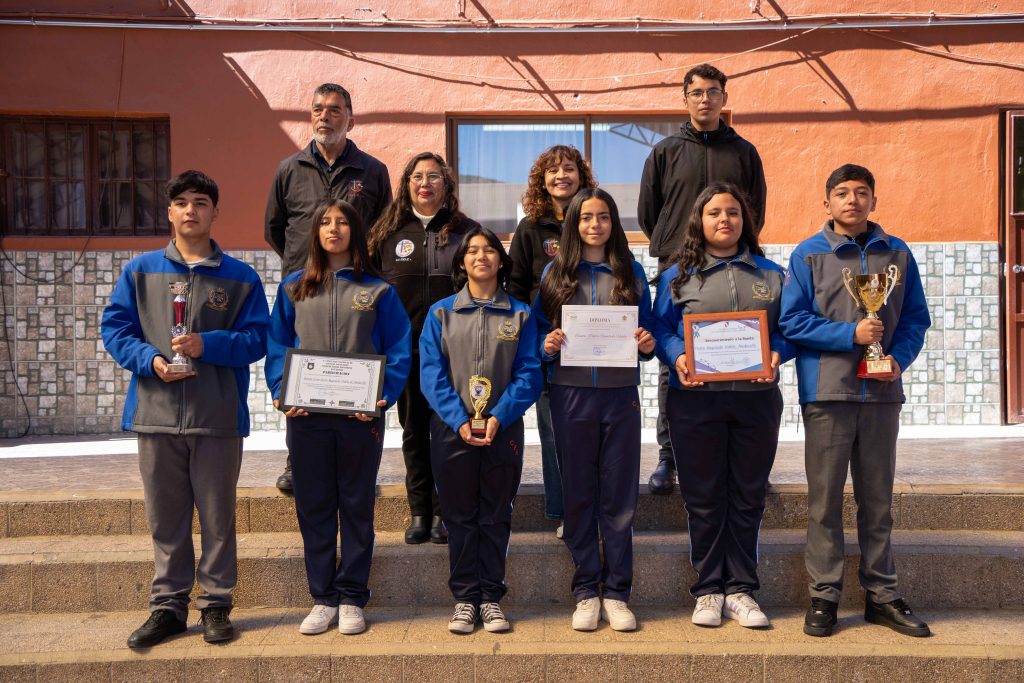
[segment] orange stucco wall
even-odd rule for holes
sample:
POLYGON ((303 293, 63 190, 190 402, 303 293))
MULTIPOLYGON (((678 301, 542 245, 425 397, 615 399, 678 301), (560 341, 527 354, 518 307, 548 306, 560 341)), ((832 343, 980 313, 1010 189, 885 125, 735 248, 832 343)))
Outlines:
MULTIPOLYGON (((409 156, 426 148, 445 152, 445 114, 461 112, 639 112, 683 109, 678 83, 689 65, 713 59, 731 77, 728 86, 735 127, 761 150, 769 188, 765 241, 796 243, 820 224, 822 186, 828 171, 845 162, 863 163, 877 174, 879 203, 876 219, 911 241, 993 241, 999 238, 1000 111, 1024 106, 1024 25, 895 30, 886 32, 821 29, 772 47, 756 49, 794 34, 781 32, 720 31, 680 34, 571 34, 419 35, 388 33, 293 33, 0 27, 0 111, 24 113, 159 113, 171 117, 172 169, 201 168, 216 178, 223 188, 218 238, 228 248, 262 248, 262 219, 268 185, 278 161, 309 141, 308 104, 313 87, 326 80, 340 82, 352 92, 357 117, 352 139, 389 165, 394 179, 409 156), (943 57, 890 41, 898 39, 949 52, 943 57), (971 57, 1017 65, 981 64, 963 57, 971 57)), ((424 2, 397 8, 374 2, 221 2, 189 2, 192 14, 216 16, 314 17, 326 12, 364 18, 380 17, 458 20, 457 7, 465 6, 466 21, 528 19, 595 19, 640 15, 653 18, 751 19, 748 1, 728 4, 684 0, 673 2, 557 2, 528 7, 521 2, 424 2)), ((3 10, 43 9, 121 14, 181 15, 185 4, 152 2, 6 2, 3 10)), ((845 3, 804 1, 784 7, 789 16, 845 11, 845 3)), ((949 2, 920 4, 920 11, 975 12, 973 3, 949 2)), ((67 248, 72 241, 8 239, 6 246, 67 248)), ((1022 11, 1023 2, 984 8, 1000 12, 1022 11)), ((889 3, 868 2, 857 10, 881 13, 889 3)), ((764 2, 764 16, 779 16, 779 3, 764 2)))

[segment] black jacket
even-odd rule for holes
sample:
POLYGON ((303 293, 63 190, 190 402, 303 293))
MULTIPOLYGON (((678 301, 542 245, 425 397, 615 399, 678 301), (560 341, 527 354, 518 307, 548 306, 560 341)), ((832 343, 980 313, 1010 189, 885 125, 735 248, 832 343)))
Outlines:
POLYGON ((652 257, 666 258, 674 254, 696 198, 703 189, 712 182, 725 181, 733 183, 745 192, 759 233, 764 224, 766 196, 766 186, 761 160, 755 147, 723 122, 716 131, 706 132, 696 131, 688 121, 676 135, 665 139, 655 145, 645 164, 641 182, 638 204, 638 219, 640 227, 650 240, 650 253, 652 257))
POLYGON ((513 266, 506 292, 513 297, 531 305, 539 290, 541 276, 545 268, 558 252, 562 225, 552 216, 546 215, 536 222, 527 217, 522 218, 513 236, 509 251, 513 266))
POLYGON ((331 173, 324 171, 312 153, 310 144, 280 163, 271 186, 265 216, 265 240, 282 258, 283 277, 305 267, 311 218, 318 204, 333 198, 343 199, 353 204, 359 213, 367 233, 393 197, 387 168, 382 162, 358 149, 355 143, 349 140, 338 164, 331 173))

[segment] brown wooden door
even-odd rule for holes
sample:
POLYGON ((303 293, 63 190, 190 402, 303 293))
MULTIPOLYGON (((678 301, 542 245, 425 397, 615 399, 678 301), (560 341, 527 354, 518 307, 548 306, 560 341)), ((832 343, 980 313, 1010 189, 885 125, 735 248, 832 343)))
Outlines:
POLYGON ((1006 317, 1005 321, 1006 339, 1006 417, 1008 423, 1024 423, 1024 111, 1012 111, 1007 113, 1007 156, 1005 186, 1006 210, 1004 255, 1006 260, 1005 285, 1006 317))

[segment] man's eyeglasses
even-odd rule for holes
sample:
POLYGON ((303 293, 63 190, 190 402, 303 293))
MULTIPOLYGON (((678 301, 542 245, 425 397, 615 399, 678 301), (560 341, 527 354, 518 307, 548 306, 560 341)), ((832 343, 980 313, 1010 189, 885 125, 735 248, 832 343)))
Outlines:
POLYGON ((698 89, 689 91, 686 93, 686 97, 695 102, 699 102, 703 100, 705 96, 711 101, 716 101, 721 100, 724 94, 724 90, 717 88, 710 88, 712 89, 704 90, 698 89))

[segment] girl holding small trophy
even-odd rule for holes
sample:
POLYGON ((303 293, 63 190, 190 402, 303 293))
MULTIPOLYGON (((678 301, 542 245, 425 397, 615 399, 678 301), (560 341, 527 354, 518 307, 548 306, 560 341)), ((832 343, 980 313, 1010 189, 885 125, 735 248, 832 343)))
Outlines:
POLYGON ((452 270, 456 294, 436 302, 428 311, 420 339, 421 388, 431 407, 431 458, 443 522, 448 532, 450 567, 449 585, 457 605, 447 627, 454 633, 472 633, 478 618, 488 632, 506 631, 511 627, 498 603, 506 592, 504 579, 513 504, 522 472, 524 439, 523 414, 536 400, 542 387, 536 325, 529 307, 505 293, 511 262, 502 244, 491 230, 476 227, 467 231, 453 257, 452 270))
MULTIPOLYGON (((627 606, 633 582, 632 525, 637 503, 640 460, 641 412, 638 388, 640 377, 638 361, 653 359, 655 342, 651 332, 651 301, 645 271, 632 257, 614 200, 606 191, 590 187, 576 194, 567 210, 558 253, 544 274, 534 312, 543 340, 543 355, 549 366, 552 417, 564 497, 565 514, 563 539, 576 565, 571 588, 578 603, 571 622, 574 630, 594 631, 603 617, 615 631, 635 630, 637 621, 627 606), (613 354, 631 345, 627 362, 612 365, 601 361, 602 344, 588 344, 564 332, 564 305, 629 307, 634 310, 607 315, 599 324, 630 321, 623 331, 621 323, 614 332, 626 340, 616 339, 613 354), (570 366, 567 349, 576 357, 570 366)), ((592 315, 584 309, 576 315, 592 315)))
POLYGON ((396 400, 407 380, 411 365, 411 326, 399 296, 370 262, 363 227, 355 207, 343 200, 334 200, 320 205, 313 216, 306 267, 286 278, 280 285, 272 315, 266 369, 267 382, 276 407, 281 408, 283 376, 288 349, 386 356, 382 397, 376 404, 378 415, 313 413, 294 406, 287 409, 287 441, 292 465, 296 512, 303 541, 307 578, 314 607, 299 627, 302 634, 321 634, 336 622, 341 634, 357 634, 366 629, 362 610, 371 595, 367 586, 374 546, 374 512, 376 480, 383 448, 384 410, 396 400), (336 563, 340 519, 341 563, 336 563))
POLYGON ((689 590, 697 602, 691 620, 699 626, 719 626, 723 617, 735 619, 744 627, 768 627, 769 621, 752 596, 759 586, 756 569, 758 534, 764 510, 769 475, 775 457, 783 400, 778 385, 778 365, 793 357, 794 349, 777 331, 784 272, 779 265, 765 258, 758 242, 752 217, 742 194, 730 183, 713 183, 697 197, 678 250, 660 277, 655 305, 655 330, 658 358, 673 369, 666 409, 688 521, 692 562, 698 578, 689 590), (763 347, 758 346, 762 378, 715 382, 712 374, 696 374, 687 365, 684 314, 711 314, 765 310, 770 350, 769 363, 763 363, 763 347))

